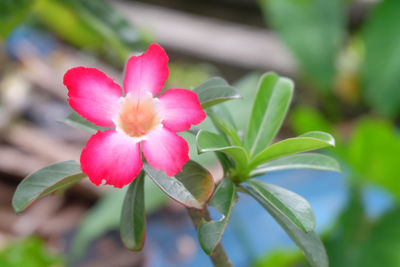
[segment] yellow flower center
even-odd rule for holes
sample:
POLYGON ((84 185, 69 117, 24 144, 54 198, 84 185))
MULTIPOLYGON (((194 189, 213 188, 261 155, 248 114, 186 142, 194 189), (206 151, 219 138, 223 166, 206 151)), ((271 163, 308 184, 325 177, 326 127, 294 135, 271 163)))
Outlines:
POLYGON ((161 125, 161 119, 158 113, 157 106, 157 100, 152 98, 151 96, 137 100, 134 99, 128 95, 123 99, 122 106, 117 124, 117 127, 123 131, 126 134, 132 137, 139 138, 144 136, 154 129, 161 125))

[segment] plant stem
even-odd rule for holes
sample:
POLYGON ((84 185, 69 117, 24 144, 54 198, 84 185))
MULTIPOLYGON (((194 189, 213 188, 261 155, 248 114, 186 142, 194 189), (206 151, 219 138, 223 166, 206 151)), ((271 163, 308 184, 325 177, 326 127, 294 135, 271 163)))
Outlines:
MULTIPOLYGON (((218 244, 210 255, 209 255, 215 267, 233 267, 233 265, 231 261, 228 257, 223 247, 220 242, 218 244)), ((190 208, 187 208, 190 217, 196 229, 198 229, 198 227, 200 223, 203 219, 208 221, 209 219, 210 221, 210 216, 208 211, 205 207, 201 210, 194 209, 190 208)))

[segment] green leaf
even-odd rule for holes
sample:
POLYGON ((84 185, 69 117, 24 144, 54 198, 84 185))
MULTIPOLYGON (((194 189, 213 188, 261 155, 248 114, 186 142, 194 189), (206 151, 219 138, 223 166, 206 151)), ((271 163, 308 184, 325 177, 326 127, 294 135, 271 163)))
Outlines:
POLYGON ((217 221, 202 221, 199 226, 198 231, 198 236, 199 242, 202 248, 207 254, 211 254, 211 253, 220 241, 228 223, 236 198, 236 193, 234 184, 230 180, 225 178, 220 183, 216 189, 212 197, 209 202, 209 205, 215 208, 222 214, 222 218, 217 221))
POLYGON ((205 109, 217 104, 224 102, 228 100, 238 99, 241 97, 235 88, 231 86, 223 79, 219 77, 213 77, 202 84, 192 91, 196 92, 200 101, 202 108, 205 109))
POLYGON ((125 246, 129 249, 135 251, 140 251, 143 247, 145 240, 146 219, 145 214, 144 189, 144 172, 142 171, 134 181, 130 184, 126 193, 122 208, 120 226, 120 232, 121 238, 125 246))
POLYGON ((214 188, 214 182, 212 176, 209 171, 194 161, 190 160, 183 166, 181 173, 180 171, 175 177, 169 177, 162 171, 153 169, 146 161, 143 165, 143 169, 154 182, 163 191, 171 198, 189 208, 202 209, 211 196, 214 188))
POLYGON ((198 134, 196 140, 197 145, 199 153, 214 152, 218 151, 223 153, 231 157, 235 163, 236 169, 243 170, 247 168, 248 162, 248 156, 246 152, 242 147, 236 146, 231 146, 227 143, 225 139, 218 135, 209 131, 201 130, 198 134))
POLYGON ((275 137, 281 126, 285 117, 292 98, 294 85, 292 81, 286 78, 283 78, 274 73, 267 73, 262 76, 259 82, 257 94, 255 98, 249 123, 247 134, 245 140, 245 146, 250 151, 250 155, 252 156, 257 154, 270 144, 275 137))
POLYGON ((93 134, 100 130, 100 131, 104 131, 112 128, 108 127, 101 127, 89 121, 82 117, 78 114, 78 113, 74 112, 70 114, 69 114, 65 120, 61 121, 63 123, 74 127, 79 128, 93 134))
POLYGON ((242 188, 245 192, 250 195, 260 203, 281 226, 289 236, 295 243, 303 253, 312 267, 329 267, 328 258, 324 246, 317 234, 313 231, 307 233, 300 229, 294 224, 273 205, 271 204, 272 203, 256 190, 250 187, 242 188))
POLYGON ((18 214, 31 204, 35 200, 58 190, 71 186, 86 176, 86 175, 82 173, 80 166, 77 162, 71 160, 57 163, 43 168, 27 176, 18 186, 12 200, 12 204, 15 212, 18 214))
POLYGON ((0 1, 0 39, 5 40, 15 27, 22 23, 28 14, 31 6, 34 0, 13 0, 11 1, 0 1))
POLYGON ((322 132, 315 131, 313 132, 309 132, 294 138, 290 138, 276 143, 267 148, 252 159, 250 165, 252 169, 259 165, 271 160, 281 157, 289 155, 318 149, 326 147, 334 146, 335 144, 334 138, 329 134, 322 132))
POLYGON ((375 110, 384 115, 396 116, 400 115, 400 95, 399 91, 400 77, 399 73, 400 65, 400 37, 398 30, 400 27, 400 21, 398 16, 400 12, 400 2, 395 0, 385 0, 374 5, 364 26, 363 35, 365 42, 365 59, 363 63, 361 76, 364 87, 364 96, 366 100, 375 110))
POLYGON ((344 4, 348 1, 338 0, 261 0, 260 3, 266 21, 271 28, 274 29, 293 53, 299 63, 299 68, 311 82, 314 85, 323 90, 330 90, 332 86, 336 71, 335 68, 336 58, 341 46, 344 34, 345 26, 346 9, 344 4))
POLYGON ((400 208, 396 207, 391 211, 383 215, 375 224, 370 231, 370 234, 366 236, 364 234, 364 245, 361 246, 361 250, 359 256, 359 262, 351 266, 362 267, 389 266, 400 266, 400 256, 398 252, 400 248, 400 228, 398 227, 400 223, 400 208), (365 240, 367 236, 368 240, 365 240))
POLYGON ((380 119, 369 119, 365 118, 357 124, 351 136, 347 146, 347 150, 343 152, 343 157, 357 174, 362 176, 365 180, 384 188, 395 195, 399 200, 400 196, 399 169, 400 141, 400 133, 394 124, 388 120, 380 119))
POLYGON ((264 201, 266 201, 275 208, 278 212, 284 216, 294 224, 305 232, 309 232, 314 230, 316 223, 314 214, 310 205, 305 199, 295 193, 275 185, 269 184, 261 181, 253 180, 246 181, 250 186, 254 190, 264 198, 264 201))
POLYGON ((237 129, 234 127, 232 119, 225 116, 230 116, 229 111, 225 110, 224 111, 228 114, 224 116, 221 109, 217 110, 213 109, 215 110, 209 111, 208 111, 207 115, 211 119, 213 123, 220 133, 226 136, 231 144, 237 146, 243 146, 242 142, 237 132, 237 129))
MULTIPOLYGON (((71 255, 72 260, 80 259, 85 253, 91 242, 96 239, 102 236, 109 231, 119 229, 120 225, 121 213, 123 203, 126 193, 128 187, 124 187, 123 189, 114 189, 100 198, 96 203, 85 215, 80 224, 72 241, 71 250, 72 248, 71 255)), ((146 214, 150 214, 163 206, 166 202, 167 196, 149 179, 145 179, 144 186, 144 198, 146 214)))
POLYGON ((250 175, 255 176, 264 174, 269 172, 292 169, 309 169, 325 171, 329 171, 342 172, 339 163, 333 158, 325 155, 314 153, 306 153, 304 154, 299 154, 291 155, 274 160, 260 166, 253 170, 250 175))

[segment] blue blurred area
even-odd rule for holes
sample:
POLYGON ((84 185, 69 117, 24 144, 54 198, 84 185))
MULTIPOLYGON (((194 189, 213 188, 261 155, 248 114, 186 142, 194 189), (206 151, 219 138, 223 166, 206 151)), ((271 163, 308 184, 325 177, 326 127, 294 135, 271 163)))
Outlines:
POLYGON ((56 39, 52 35, 47 32, 43 32, 28 26, 22 26, 18 27, 11 33, 7 39, 6 46, 6 50, 11 59, 19 59, 23 50, 29 49, 29 53, 33 52, 35 56, 45 56, 56 49, 57 43, 56 39))
MULTIPOLYGON (((244 194, 240 194, 240 200, 235 206, 230 222, 222 239, 223 244, 235 266, 242 267, 248 266, 255 258, 260 256, 272 249, 281 248, 296 247, 286 234, 272 218, 255 200, 244 194)), ((273 172, 263 177, 257 178, 270 183, 278 185, 298 193, 310 202, 316 215, 317 225, 316 231, 321 234, 325 230, 331 227, 339 213, 347 202, 348 195, 345 174, 341 174, 330 172, 303 170, 273 172)), ((147 249, 151 250, 148 266, 161 267, 168 266, 197 267, 212 266, 208 257, 199 247, 195 230, 188 220, 186 224, 178 223, 167 223, 163 220, 150 219, 148 223, 148 230, 147 249), (179 254, 176 244, 183 238, 191 236, 196 247, 195 255, 187 258, 177 258, 179 254)), ((370 187, 365 191, 364 198, 367 214, 372 217, 377 217, 392 206, 392 198, 382 190, 370 187)), ((213 214, 216 218, 219 214, 213 214)))

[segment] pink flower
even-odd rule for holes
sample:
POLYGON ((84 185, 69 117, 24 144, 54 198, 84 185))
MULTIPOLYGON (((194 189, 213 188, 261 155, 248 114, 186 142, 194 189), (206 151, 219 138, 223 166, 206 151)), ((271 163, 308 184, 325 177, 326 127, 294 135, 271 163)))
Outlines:
POLYGON ((99 131, 90 138, 81 154, 80 162, 83 171, 95 185, 100 185, 103 179, 109 184, 119 188, 130 183, 139 174, 142 167, 141 150, 147 162, 154 168, 162 170, 169 176, 173 176, 182 170, 183 165, 189 160, 188 154, 189 148, 185 140, 175 133, 188 130, 192 124, 198 124, 204 120, 206 116, 201 107, 196 93, 185 89, 170 89, 157 98, 169 74, 168 65, 168 57, 162 47, 157 44, 151 44, 146 52, 139 56, 130 58, 127 63, 125 76, 123 84, 125 94, 123 94, 121 87, 105 74, 94 68, 79 67, 68 70, 64 77, 64 84, 68 89, 68 100, 71 107, 83 117, 99 126, 117 127, 103 132, 99 131))

